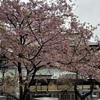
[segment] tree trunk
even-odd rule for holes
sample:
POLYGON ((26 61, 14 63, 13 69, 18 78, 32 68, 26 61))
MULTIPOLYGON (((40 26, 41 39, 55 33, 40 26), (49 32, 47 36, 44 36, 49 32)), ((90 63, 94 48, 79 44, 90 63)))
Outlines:
POLYGON ((24 89, 23 100, 30 100, 30 90, 27 88, 25 91, 24 89))
POLYGON ((78 72, 76 70, 76 81, 74 86, 75 96, 75 100, 78 100, 78 97, 77 92, 77 90, 78 92, 77 87, 78 76, 78 72))
POLYGON ((24 87, 23 97, 24 98, 20 100, 30 100, 31 99, 30 96, 30 88, 34 80, 35 74, 37 70, 35 69, 33 73, 32 77, 28 85, 27 82, 24 87))
POLYGON ((90 91, 83 95, 79 93, 79 91, 77 89, 77 84, 74 85, 75 96, 75 100, 79 100, 78 99, 79 96, 80 100, 85 100, 85 98, 92 94, 94 87, 94 81, 91 77, 90 80, 91 84, 90 91))
POLYGON ((19 79, 19 94, 20 92, 19 99, 22 100, 23 100, 23 88, 22 87, 23 83, 22 78, 22 73, 21 64, 22 63, 18 62, 18 67, 19 79))

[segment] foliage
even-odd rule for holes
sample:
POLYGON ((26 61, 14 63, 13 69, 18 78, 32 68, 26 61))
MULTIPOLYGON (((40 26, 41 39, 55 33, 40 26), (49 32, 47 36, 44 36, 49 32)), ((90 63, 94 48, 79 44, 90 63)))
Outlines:
POLYGON ((79 23, 76 18, 72 12, 72 7, 68 4, 66 0, 56 0, 56 2, 49 3, 49 4, 45 1, 29 0, 29 2, 28 3, 20 2, 20 0, 2 0, 0 4, 0 23, 1 21, 0 30, 0 54, 1 56, 5 55, 7 60, 6 66, 12 66, 18 70, 19 86, 20 96, 19 100, 25 100, 26 97, 29 92, 29 89, 32 84, 33 81, 37 71, 42 68, 44 67, 51 66, 64 70, 76 70, 81 69, 81 64, 80 62, 86 61, 87 64, 88 58, 92 57, 93 52, 89 51, 90 50, 88 45, 87 44, 88 40, 92 37, 92 32, 95 28, 91 26, 92 27, 86 27, 85 23, 83 24, 79 23), (26 80, 22 74, 22 69, 24 68, 26 72, 26 80), (61 67, 60 68, 59 64, 63 64, 65 66, 61 67), (77 66, 79 67, 74 67, 77 66))

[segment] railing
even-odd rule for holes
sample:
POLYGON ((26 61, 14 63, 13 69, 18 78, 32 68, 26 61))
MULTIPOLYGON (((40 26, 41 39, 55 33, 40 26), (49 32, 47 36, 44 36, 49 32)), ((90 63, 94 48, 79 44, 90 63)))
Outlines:
POLYGON ((75 95, 74 97, 74 91, 38 91, 34 92, 31 92, 30 98, 32 98, 41 96, 45 96, 56 97, 60 99, 58 100, 76 100, 74 99, 75 95))
MULTIPOLYGON (((31 98, 33 98, 37 96, 37 97, 39 96, 47 96, 56 97, 60 99, 58 100, 75 100, 75 95, 74 91, 39 91, 35 92, 31 92, 31 98), (41 94, 42 95, 40 95, 40 94, 41 94)), ((93 90, 93 91, 92 95, 88 96, 85 100, 98 100, 100 97, 100 89, 96 90, 93 90)), ((90 90, 82 90, 84 91, 80 90, 79 91, 83 93, 84 93, 84 94, 88 92, 90 90)), ((80 100, 80 99, 79 98, 79 100, 80 100)))
MULTIPOLYGON (((35 97, 40 97, 38 96, 43 97, 41 96, 45 97, 43 96, 51 97, 55 97, 59 99, 57 100, 75 100, 75 95, 74 91, 34 91, 30 92, 30 100, 34 100, 35 97)), ((95 91, 94 89, 92 95, 88 96, 85 100, 100 100, 100 89, 96 89, 95 91)), ((90 90, 86 89, 84 90, 80 90, 79 89, 80 93, 84 93, 84 94, 88 92, 90 90)), ((8 96, 7 95, 7 100, 14 100, 14 99, 8 96)), ((79 98, 79 100, 80 100, 80 99, 79 98)))

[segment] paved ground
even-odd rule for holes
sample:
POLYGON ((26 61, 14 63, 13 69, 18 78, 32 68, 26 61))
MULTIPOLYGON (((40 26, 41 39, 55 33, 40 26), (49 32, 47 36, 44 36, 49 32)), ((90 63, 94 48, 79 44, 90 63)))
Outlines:
POLYGON ((58 100, 58 98, 48 97, 43 97, 39 98, 35 98, 35 100, 58 100))

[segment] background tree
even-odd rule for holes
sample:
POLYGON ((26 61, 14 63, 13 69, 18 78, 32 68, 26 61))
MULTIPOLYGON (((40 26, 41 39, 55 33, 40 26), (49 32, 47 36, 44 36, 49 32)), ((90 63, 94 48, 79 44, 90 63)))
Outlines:
POLYGON ((94 80, 93 82, 92 78, 96 79, 97 79, 97 78, 99 74, 97 76, 97 70, 99 73, 99 70, 95 68, 97 63, 100 64, 98 63, 99 61, 100 53, 98 51, 100 47, 99 48, 99 43, 97 40, 96 44, 92 44, 92 46, 89 42, 90 38, 92 37, 93 31, 96 28, 91 26, 86 26, 84 22, 84 24, 80 24, 80 23, 74 21, 74 23, 72 22, 71 26, 71 30, 70 39, 72 39, 71 44, 69 46, 70 49, 66 48, 66 46, 62 47, 60 50, 61 53, 62 51, 62 57, 61 59, 63 60, 59 60, 58 63, 60 63, 60 66, 64 65, 62 66, 64 67, 60 67, 64 70, 77 72, 76 73, 76 82, 74 86, 76 96, 76 100, 78 100, 77 95, 79 96, 81 100, 85 100, 85 99, 88 95, 92 94, 92 93, 94 86, 94 80), (87 79, 90 75, 91 76, 93 77, 91 78, 90 79, 92 84, 90 85, 92 85, 89 92, 83 95, 82 93, 81 95, 77 89, 78 81, 78 74, 82 75, 83 79, 87 79), (77 25, 77 27, 73 27, 73 25, 77 25), (99 60, 96 60, 97 59, 99 60))

